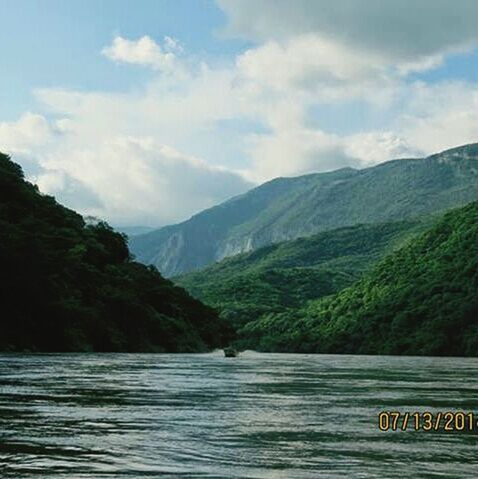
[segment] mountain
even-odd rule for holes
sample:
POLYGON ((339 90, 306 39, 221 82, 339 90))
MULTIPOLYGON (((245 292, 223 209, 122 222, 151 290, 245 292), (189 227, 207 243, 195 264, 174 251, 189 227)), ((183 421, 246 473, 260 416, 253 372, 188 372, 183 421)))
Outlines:
POLYGON ((440 211, 465 204, 478 198, 478 143, 453 149, 422 159, 393 160, 374 167, 358 170, 347 168, 327 173, 314 174, 293 178, 278 178, 217 206, 199 213, 183 223, 166 227, 131 239, 130 246, 137 260, 146 264, 154 264, 165 276, 172 276, 198 269, 232 255, 254 250, 269 244, 311 235, 319 232, 362 223, 376 223, 396 221, 440 211))
POLYGON ((306 238, 302 238, 263 247, 253 252, 241 254, 225 259, 198 272, 193 272, 174 278, 175 282, 186 289, 195 297, 221 311, 221 316, 226 319, 236 328, 240 328, 250 321, 254 321, 269 313, 278 313, 289 309, 300 308, 308 301, 337 292, 354 283, 381 257, 401 245, 412 236, 426 227, 427 221, 405 221, 401 222, 370 225, 359 225, 320 233, 306 238))
POLYGON ((337 294, 312 302, 298 310, 268 315, 245 325, 240 334, 244 345, 252 345, 264 350, 306 352, 376 354, 439 355, 478 356, 478 202, 473 202, 465 207, 449 212, 431 228, 412 240, 406 245, 387 256, 362 280, 337 294))
POLYGON ((225 322, 219 319, 215 311, 194 299, 183 290, 161 276, 154 267, 147 267, 131 260, 125 238, 103 222, 87 224, 80 215, 60 205, 51 197, 40 194, 37 188, 24 180, 22 169, 5 155, 0 154, 0 351, 200 351, 219 346, 229 338, 230 329, 225 322))

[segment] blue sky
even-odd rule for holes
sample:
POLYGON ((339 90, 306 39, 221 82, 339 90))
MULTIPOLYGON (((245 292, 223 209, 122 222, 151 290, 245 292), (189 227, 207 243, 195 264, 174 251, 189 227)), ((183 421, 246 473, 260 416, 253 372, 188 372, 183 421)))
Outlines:
POLYGON ((361 168, 394 158, 422 156, 453 146, 478 141, 478 33, 474 22, 478 15, 478 2, 471 0, 404 0, 395 3, 376 0, 254 0, 140 0, 136 2, 121 0, 3 0, 0 4, 0 69, 0 150, 10 153, 42 190, 83 213, 99 216, 117 224, 157 225, 175 222, 272 178, 352 166, 361 168))

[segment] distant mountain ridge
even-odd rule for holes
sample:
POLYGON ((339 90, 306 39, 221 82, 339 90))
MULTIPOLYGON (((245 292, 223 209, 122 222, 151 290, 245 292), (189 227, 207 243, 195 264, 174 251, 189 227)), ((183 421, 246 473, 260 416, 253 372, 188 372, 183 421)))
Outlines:
POLYGON ((211 263, 239 253, 251 251, 269 244, 311 235, 319 232, 362 223, 375 223, 397 221, 437 212, 466 204, 478 198, 478 143, 456 148, 421 159, 394 160, 361 170, 346 168, 326 173, 320 173, 291 178, 278 178, 196 215, 184 222, 131 238, 130 247, 139 262, 154 264, 165 276, 172 276, 199 269, 211 263))

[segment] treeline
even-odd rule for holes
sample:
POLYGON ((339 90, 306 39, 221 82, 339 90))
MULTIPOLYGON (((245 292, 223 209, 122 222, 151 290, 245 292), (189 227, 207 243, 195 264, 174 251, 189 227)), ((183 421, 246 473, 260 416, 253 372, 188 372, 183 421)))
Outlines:
POLYGON ((21 168, 5 155, 0 155, 0 350, 25 351, 200 351, 219 346, 230 339, 231 329, 215 312, 160 275, 154 267, 146 267, 131 260, 126 239, 103 222, 87 225, 80 215, 60 205, 51 197, 40 194, 35 186, 25 181, 21 168))

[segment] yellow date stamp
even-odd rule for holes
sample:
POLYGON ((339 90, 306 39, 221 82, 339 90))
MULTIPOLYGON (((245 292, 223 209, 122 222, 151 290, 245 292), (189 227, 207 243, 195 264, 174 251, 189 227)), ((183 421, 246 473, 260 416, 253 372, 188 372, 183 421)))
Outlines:
POLYGON ((410 430, 415 431, 456 432, 478 432, 478 415, 473 412, 454 411, 434 412, 424 411, 426 412, 419 412, 381 411, 378 415, 378 427, 380 431, 405 431, 410 430))

